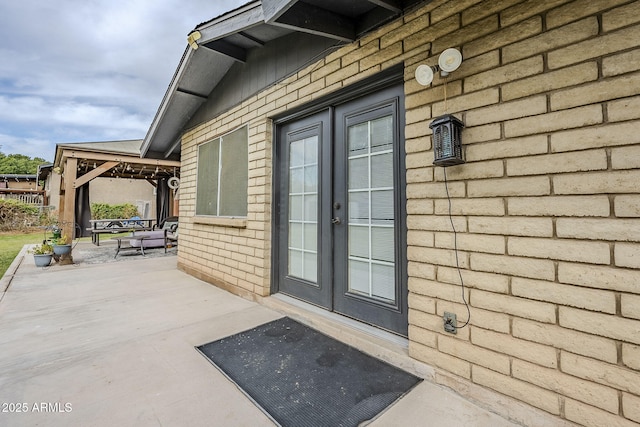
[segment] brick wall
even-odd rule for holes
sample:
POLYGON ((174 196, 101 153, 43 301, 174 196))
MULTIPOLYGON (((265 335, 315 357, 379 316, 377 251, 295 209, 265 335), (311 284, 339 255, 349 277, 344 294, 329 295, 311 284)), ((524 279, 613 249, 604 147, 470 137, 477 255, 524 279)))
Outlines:
MULTIPOLYGON (((640 422, 640 211, 640 0, 435 0, 322 59, 213 120, 185 133, 182 147, 180 268, 248 298, 270 294, 272 140, 270 116, 323 96, 398 63, 405 63, 409 301, 409 355, 438 369, 436 380, 465 393, 480 385, 554 415, 559 425, 562 419, 590 426, 614 425, 626 427, 640 422), (248 125, 250 138, 249 213, 246 220, 199 220, 194 217, 197 144, 243 125, 248 125), (446 169, 456 241, 452 232, 442 168, 433 167, 429 120, 447 111, 465 121, 464 139, 467 163, 446 169), (449 46, 461 49, 465 62, 445 83, 438 75, 430 87, 419 86, 412 75, 420 63, 436 64, 438 55, 449 46), (447 310, 466 320, 454 248, 457 244, 465 299, 470 303, 471 323, 454 335, 443 332, 442 314, 447 310)), ((495 404, 492 408, 528 425, 542 423, 495 404)), ((480 392, 471 397, 489 404, 488 392, 480 392)))
POLYGON ((179 267, 192 274, 245 297, 265 296, 270 293, 270 243, 271 145, 271 122, 263 117, 258 118, 256 110, 264 107, 264 96, 246 103, 252 107, 240 106, 229 113, 183 135, 180 202, 181 231, 180 236, 179 267), (246 219, 216 219, 195 217, 195 209, 197 150, 198 144, 232 131, 242 125, 247 125, 249 130, 249 165, 248 214, 246 219))
POLYGON ((405 19, 425 27, 405 39, 405 47, 415 39, 431 44, 429 55, 407 61, 407 163, 409 223, 410 353, 415 358, 576 423, 588 425, 633 425, 640 421, 640 219, 640 48, 640 2, 636 1, 482 1, 434 2, 405 19), (454 238, 449 220, 442 168, 433 167, 428 120, 448 111, 465 120, 466 164, 446 169, 466 299, 470 303, 471 323, 455 335, 444 333, 441 318, 445 311, 455 312, 464 323, 467 314, 455 265, 454 238), (448 46, 462 49, 464 65, 449 78, 446 89, 438 76, 430 88, 420 86, 410 78, 418 63, 436 63, 438 54, 448 46))

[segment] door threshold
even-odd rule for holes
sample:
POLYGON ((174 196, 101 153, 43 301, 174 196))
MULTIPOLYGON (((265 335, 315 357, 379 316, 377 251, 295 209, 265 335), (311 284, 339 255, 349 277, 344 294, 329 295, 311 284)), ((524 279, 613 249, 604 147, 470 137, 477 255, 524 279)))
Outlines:
POLYGON ((327 310, 284 294, 278 293, 262 299, 263 304, 285 315, 293 318, 321 332, 391 364, 415 374, 423 378, 431 378, 434 374, 433 368, 419 362, 409 356, 408 348, 409 340, 405 338, 392 333, 327 310))
POLYGON ((399 346, 408 350, 408 339, 388 331, 356 320, 340 314, 326 310, 320 307, 281 293, 277 293, 269 297, 280 301, 333 322, 337 323, 399 346))

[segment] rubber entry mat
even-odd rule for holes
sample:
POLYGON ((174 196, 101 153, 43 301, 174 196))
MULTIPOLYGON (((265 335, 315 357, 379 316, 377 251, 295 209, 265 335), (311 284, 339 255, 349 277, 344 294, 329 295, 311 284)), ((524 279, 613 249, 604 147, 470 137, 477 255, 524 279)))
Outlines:
POLYGON ((421 379, 327 336, 289 318, 285 317, 250 330, 197 347, 199 351, 239 387, 278 424, 285 427, 354 426, 373 418, 415 386, 421 379))

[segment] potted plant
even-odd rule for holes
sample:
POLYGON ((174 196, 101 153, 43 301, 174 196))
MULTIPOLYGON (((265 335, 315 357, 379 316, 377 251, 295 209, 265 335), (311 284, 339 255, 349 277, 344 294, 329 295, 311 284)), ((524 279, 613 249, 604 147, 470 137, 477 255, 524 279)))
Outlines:
POLYGON ((71 249, 71 244, 70 240, 66 234, 61 237, 55 238, 52 239, 53 247, 53 251, 55 255, 64 255, 70 253, 71 249))
POLYGON ((53 247, 46 243, 40 245, 36 245, 29 251, 33 254, 36 267, 45 267, 49 265, 53 256, 53 247))

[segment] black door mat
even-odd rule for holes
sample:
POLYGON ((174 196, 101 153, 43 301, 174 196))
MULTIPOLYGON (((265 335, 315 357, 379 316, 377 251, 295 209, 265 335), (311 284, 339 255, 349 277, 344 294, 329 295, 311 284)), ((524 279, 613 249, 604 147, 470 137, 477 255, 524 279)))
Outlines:
POLYGON ((283 427, 354 426, 373 418, 419 383, 421 379, 286 317, 196 348, 220 370, 235 383, 273 420, 283 427))

